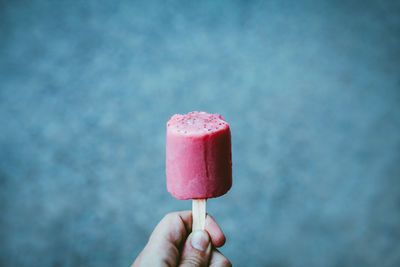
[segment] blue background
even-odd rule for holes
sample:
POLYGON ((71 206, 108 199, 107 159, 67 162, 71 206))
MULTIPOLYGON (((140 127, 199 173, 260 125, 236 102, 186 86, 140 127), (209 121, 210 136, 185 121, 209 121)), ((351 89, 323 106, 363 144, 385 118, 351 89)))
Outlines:
POLYGON ((233 148, 234 185, 228 195, 208 201, 208 211, 215 217, 228 237, 222 252, 237 266, 400 266, 400 5, 398 1, 69 1, 21 1, 0 2, 0 266, 128 266, 144 246, 154 226, 167 212, 192 208, 190 201, 178 201, 167 193, 165 183, 165 124, 171 115, 197 110, 219 113, 231 124, 233 148))

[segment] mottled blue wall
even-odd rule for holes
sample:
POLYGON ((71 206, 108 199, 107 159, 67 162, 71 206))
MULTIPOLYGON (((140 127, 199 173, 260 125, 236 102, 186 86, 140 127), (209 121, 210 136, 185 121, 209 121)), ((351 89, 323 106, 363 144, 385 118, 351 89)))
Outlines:
POLYGON ((154 226, 166 212, 191 208, 190 201, 178 201, 167 193, 165 185, 165 124, 172 114, 200 110, 220 113, 231 124, 233 147, 234 184, 228 195, 208 201, 208 210, 217 220, 227 235, 227 242, 222 252, 237 266, 400 266, 400 5, 398 1, 306 1, 122 1, 16 1, 0 2, 0 266, 128 266, 143 247, 154 226))

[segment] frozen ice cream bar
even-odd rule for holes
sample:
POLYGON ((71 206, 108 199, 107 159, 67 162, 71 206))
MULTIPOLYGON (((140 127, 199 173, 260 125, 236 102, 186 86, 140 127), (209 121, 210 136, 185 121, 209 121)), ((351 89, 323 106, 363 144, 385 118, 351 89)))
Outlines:
POLYGON ((166 154, 166 164, 167 186, 168 191, 175 197, 179 199, 202 199, 219 197, 224 194, 231 188, 232 182, 231 140, 230 127, 220 114, 211 114, 204 112, 195 111, 184 115, 177 114, 172 116, 167 125, 166 154))

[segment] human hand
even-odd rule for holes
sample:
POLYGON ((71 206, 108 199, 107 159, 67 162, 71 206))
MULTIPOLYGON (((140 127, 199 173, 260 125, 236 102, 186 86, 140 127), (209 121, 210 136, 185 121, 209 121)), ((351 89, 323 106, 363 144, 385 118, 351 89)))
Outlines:
POLYGON ((136 259, 131 267, 145 267, 150 266, 159 267, 173 267, 177 266, 181 267, 190 266, 198 267, 202 266, 223 267, 229 267, 231 264, 228 259, 219 252, 216 248, 224 245, 226 239, 222 231, 213 218, 208 214, 206 218, 205 231, 198 231, 191 233, 192 229, 192 216, 191 211, 182 211, 167 214, 158 224, 151 235, 147 244, 143 250, 136 259))

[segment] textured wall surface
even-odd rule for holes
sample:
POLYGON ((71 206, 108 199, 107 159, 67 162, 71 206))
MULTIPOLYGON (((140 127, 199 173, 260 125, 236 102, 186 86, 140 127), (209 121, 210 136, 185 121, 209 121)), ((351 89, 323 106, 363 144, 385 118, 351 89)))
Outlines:
POLYGON ((165 124, 172 114, 200 110, 220 113, 231 124, 233 148, 234 184, 228 195, 208 201, 208 210, 222 227, 228 239, 222 252, 237 266, 400 266, 400 5, 398 1, 333 1, 329 3, 318 1, 49 1, 0 1, 0 266, 128 266, 144 246, 151 231, 165 213, 190 208, 190 201, 178 201, 167 193, 165 183, 165 124))

